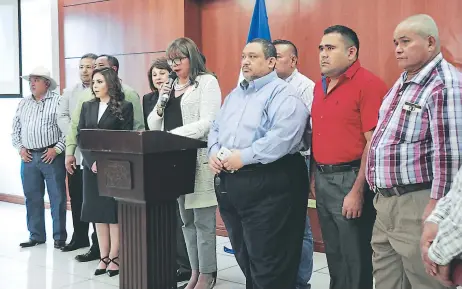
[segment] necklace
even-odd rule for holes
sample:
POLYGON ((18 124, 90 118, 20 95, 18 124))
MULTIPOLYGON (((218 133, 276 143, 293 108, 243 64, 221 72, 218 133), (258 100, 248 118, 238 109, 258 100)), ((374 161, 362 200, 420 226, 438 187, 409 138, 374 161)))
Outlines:
POLYGON ((174 90, 179 91, 183 90, 190 85, 190 81, 188 78, 188 80, 185 84, 181 85, 180 86, 178 81, 179 80, 175 81, 174 86, 174 90))

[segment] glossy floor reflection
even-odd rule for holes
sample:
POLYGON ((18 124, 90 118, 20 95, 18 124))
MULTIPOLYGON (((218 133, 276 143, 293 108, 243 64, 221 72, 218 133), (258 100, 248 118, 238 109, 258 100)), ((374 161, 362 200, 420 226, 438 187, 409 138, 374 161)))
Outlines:
MULTIPOLYGON (((46 244, 21 250, 19 243, 28 239, 25 218, 25 206, 0 202, 0 289, 111 289, 118 288, 119 278, 115 277, 110 278, 106 275, 94 277, 93 272, 98 262, 80 263, 74 260, 75 255, 86 252, 87 248, 71 252, 64 253, 53 248, 53 243, 51 233, 51 220, 50 211, 46 210, 46 227, 48 235, 48 240, 46 244)), ((233 256, 223 252, 223 246, 230 246, 228 238, 217 237, 218 275, 217 289, 245 289, 244 278, 233 256)), ((324 254, 315 253, 314 260, 314 271, 312 281, 312 289, 327 289, 329 284, 329 277, 327 269, 327 264, 324 254)), ((72 221, 70 212, 68 212, 67 219, 68 233, 72 234, 72 221)))

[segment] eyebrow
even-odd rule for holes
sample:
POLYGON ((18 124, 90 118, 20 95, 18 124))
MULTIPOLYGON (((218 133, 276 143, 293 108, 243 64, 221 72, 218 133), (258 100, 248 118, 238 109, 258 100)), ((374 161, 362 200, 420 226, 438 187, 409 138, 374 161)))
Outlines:
POLYGON ((323 45, 321 43, 318 47, 318 48, 329 47, 334 48, 337 46, 330 44, 325 44, 323 45))

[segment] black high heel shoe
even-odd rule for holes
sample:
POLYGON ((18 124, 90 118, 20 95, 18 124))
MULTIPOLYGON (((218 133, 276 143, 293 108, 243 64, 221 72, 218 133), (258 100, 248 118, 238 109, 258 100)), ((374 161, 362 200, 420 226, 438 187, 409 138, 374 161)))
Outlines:
MULTIPOLYGON (((95 276, 98 276, 106 273, 107 271, 107 269, 105 268, 103 269, 96 269, 94 273, 95 276)), ((111 260, 108 255, 107 257, 102 258, 101 257, 100 262, 103 262, 106 266, 107 267, 111 261, 111 260)))
MULTIPOLYGON (((119 269, 115 270, 107 270, 107 273, 109 277, 111 277, 115 276, 119 274, 119 269)), ((110 260, 109 264, 111 262, 117 265, 118 267, 119 265, 119 263, 114 261, 117 259, 119 259, 119 257, 116 257, 112 259, 108 259, 110 260)))

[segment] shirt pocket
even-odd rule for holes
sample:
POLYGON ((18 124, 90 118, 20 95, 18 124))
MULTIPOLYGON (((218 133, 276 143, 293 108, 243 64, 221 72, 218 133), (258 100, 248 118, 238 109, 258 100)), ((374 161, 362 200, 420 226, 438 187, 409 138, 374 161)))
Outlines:
POLYGON ((403 143, 413 143, 422 141, 426 139, 430 133, 429 124, 429 115, 425 105, 413 103, 405 102, 397 107, 400 111, 401 116, 398 123, 396 133, 395 135, 398 140, 403 143))

